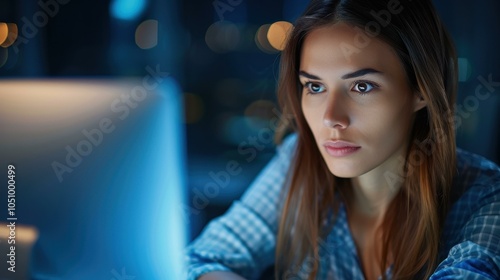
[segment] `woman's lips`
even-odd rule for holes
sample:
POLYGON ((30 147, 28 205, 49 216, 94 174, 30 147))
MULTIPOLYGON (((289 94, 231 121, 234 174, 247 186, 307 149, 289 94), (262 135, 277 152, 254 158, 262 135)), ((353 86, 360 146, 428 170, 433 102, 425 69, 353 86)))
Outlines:
POLYGON ((354 153, 360 149, 361 147, 355 144, 348 142, 340 140, 331 140, 326 142, 325 141, 324 146, 328 154, 334 157, 341 157, 349 155, 354 153))

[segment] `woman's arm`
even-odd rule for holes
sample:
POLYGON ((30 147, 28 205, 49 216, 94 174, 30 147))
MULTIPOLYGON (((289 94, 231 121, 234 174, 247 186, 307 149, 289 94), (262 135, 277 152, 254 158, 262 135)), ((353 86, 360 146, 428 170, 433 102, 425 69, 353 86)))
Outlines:
POLYGON ((231 272, 210 272, 212 273, 208 273, 199 278, 199 280, 245 280, 245 279, 231 272))

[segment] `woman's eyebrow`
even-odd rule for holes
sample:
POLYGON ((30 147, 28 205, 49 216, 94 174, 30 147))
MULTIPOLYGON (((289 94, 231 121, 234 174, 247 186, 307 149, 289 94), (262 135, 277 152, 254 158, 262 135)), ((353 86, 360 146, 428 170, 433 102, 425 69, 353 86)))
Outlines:
POLYGON ((301 76, 311 79, 320 80, 322 79, 317 76, 313 75, 301 70, 299 73, 299 76, 301 76))
MULTIPOLYGON (((363 76, 369 74, 384 74, 380 71, 376 70, 372 68, 365 68, 350 73, 344 74, 341 78, 345 80, 345 79, 349 79, 358 77, 363 76)), ((302 70, 299 72, 299 76, 302 76, 311 79, 317 80, 321 80, 321 78, 315 75, 306 72, 302 70)))
POLYGON ((358 77, 363 76, 369 74, 381 74, 383 73, 379 71, 372 68, 366 68, 359 70, 349 73, 346 74, 341 77, 343 79, 349 79, 358 77))

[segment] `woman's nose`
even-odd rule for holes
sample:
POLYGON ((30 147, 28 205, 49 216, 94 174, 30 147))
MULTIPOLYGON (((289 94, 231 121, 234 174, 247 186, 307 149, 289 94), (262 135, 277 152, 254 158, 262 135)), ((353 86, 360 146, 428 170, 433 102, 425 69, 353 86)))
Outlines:
POLYGON ((341 129, 346 129, 349 125, 349 117, 348 110, 347 101, 343 94, 339 92, 334 92, 336 93, 331 93, 329 97, 326 101, 325 107, 325 111, 323 115, 323 121, 324 125, 330 128, 341 129))

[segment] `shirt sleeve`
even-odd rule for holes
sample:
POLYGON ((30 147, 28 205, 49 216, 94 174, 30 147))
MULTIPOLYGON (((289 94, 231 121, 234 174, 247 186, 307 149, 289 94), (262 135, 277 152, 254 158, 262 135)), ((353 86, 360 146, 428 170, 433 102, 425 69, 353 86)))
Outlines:
POLYGON ((187 279, 194 280, 206 273, 214 271, 231 271, 249 279, 253 279, 259 276, 262 270, 274 262, 275 240, 278 222, 278 211, 280 194, 292 159, 297 135, 291 135, 277 148, 277 153, 255 180, 239 201, 235 201, 225 214, 209 223, 200 236, 189 245, 186 250, 187 264, 187 279))
POLYGON ((466 220, 464 226, 457 232, 460 236, 458 244, 455 244, 450 250, 447 257, 441 263, 435 272, 430 278, 431 280, 444 279, 500 279, 500 179, 497 171, 495 176, 476 185, 468 191, 468 197, 473 199, 474 203, 469 202, 460 206, 458 211, 472 213, 471 215, 463 216, 466 220))

